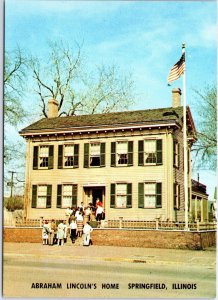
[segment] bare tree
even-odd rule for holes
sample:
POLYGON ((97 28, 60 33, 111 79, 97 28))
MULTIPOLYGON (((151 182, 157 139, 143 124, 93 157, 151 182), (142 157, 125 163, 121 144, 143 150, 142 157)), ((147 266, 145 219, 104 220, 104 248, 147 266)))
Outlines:
POLYGON ((19 48, 15 50, 10 52, 5 52, 4 76, 4 111, 5 123, 15 126, 21 121, 23 120, 26 114, 21 104, 21 98, 24 93, 24 81, 26 74, 26 59, 23 54, 19 48))
POLYGON ((214 170, 216 170, 217 158, 217 90, 215 85, 206 87, 204 91, 202 92, 195 90, 197 97, 197 102, 196 104, 198 116, 197 120, 197 133, 198 141, 194 144, 193 149, 195 155, 195 165, 199 168, 214 170))
POLYGON ((50 51, 48 63, 42 68, 38 59, 33 58, 31 65, 36 86, 35 87, 35 91, 40 98, 42 114, 47 118, 47 103, 49 98, 55 98, 59 103, 59 116, 66 115, 74 115, 83 113, 88 114, 93 114, 99 112, 104 112, 115 111, 119 109, 126 109, 129 105, 133 103, 133 92, 132 94, 133 82, 130 76, 123 76, 119 73, 118 68, 101 66, 92 71, 87 71, 82 60, 81 48, 77 43, 77 48, 75 53, 68 47, 53 42, 50 46, 51 53, 50 51))
POLYGON ((25 56, 19 48, 18 46, 15 50, 9 52, 7 51, 5 52, 4 71, 4 161, 7 165, 16 155, 16 159, 21 148, 18 142, 14 143, 9 134, 8 129, 14 128, 21 122, 22 122, 27 115, 22 105, 22 98, 25 93, 24 82, 26 78, 27 64, 27 60, 25 56))

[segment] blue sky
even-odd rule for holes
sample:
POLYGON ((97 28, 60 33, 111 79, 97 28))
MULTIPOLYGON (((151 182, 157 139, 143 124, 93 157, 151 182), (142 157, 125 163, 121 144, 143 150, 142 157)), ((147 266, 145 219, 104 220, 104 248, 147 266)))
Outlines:
MULTIPOLYGON (((135 84, 135 89, 137 95, 135 105, 130 109, 140 109, 164 107, 171 106, 171 91, 173 87, 182 87, 181 79, 177 80, 172 87, 168 87, 166 83, 168 72, 181 56, 181 44, 186 42, 186 53, 187 101, 193 111, 194 119, 195 117, 194 102, 196 102, 196 96, 193 89, 203 90, 206 85, 216 83, 216 2, 200 1, 62 1, 5 0, 5 50, 11 50, 17 45, 27 53, 40 57, 42 61, 47 58, 48 48, 48 41, 61 41, 66 42, 73 47, 75 42, 83 43, 83 53, 86 59, 87 67, 91 69, 96 65, 102 64, 119 66, 123 74, 132 73, 135 84)), ((29 109, 38 106, 39 102, 38 98, 30 89, 24 102, 29 109)), ((206 183, 210 180, 210 195, 216 183, 215 174, 204 176, 204 172, 200 172, 200 180, 206 183)))

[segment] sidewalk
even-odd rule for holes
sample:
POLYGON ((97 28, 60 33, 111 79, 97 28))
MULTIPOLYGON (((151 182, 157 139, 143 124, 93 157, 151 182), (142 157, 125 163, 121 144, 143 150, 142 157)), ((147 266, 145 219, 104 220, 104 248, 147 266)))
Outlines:
POLYGON ((84 247, 79 243, 76 245, 68 241, 63 247, 55 245, 51 246, 34 243, 13 243, 5 242, 3 246, 3 258, 12 257, 16 257, 20 259, 28 259, 28 257, 39 259, 47 259, 62 258, 73 260, 84 260, 116 262, 144 263, 149 264, 174 264, 194 266, 196 265, 204 267, 216 267, 216 248, 210 248, 205 251, 184 250, 176 249, 168 249, 146 248, 125 247, 103 246, 97 246, 93 245, 88 247, 84 247))

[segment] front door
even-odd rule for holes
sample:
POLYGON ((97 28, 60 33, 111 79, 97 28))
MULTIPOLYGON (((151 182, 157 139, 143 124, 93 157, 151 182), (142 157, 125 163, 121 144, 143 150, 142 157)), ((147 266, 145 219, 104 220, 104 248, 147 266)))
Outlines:
POLYGON ((99 199, 103 204, 103 208, 104 206, 104 201, 105 191, 105 187, 99 187, 95 186, 97 187, 85 187, 84 189, 86 201, 84 201, 86 207, 86 204, 87 206, 89 202, 93 203, 94 207, 96 204, 96 200, 99 199))
POLYGON ((92 202, 95 207, 96 205, 96 200, 99 199, 103 204, 104 189, 105 188, 93 188, 92 191, 92 202))

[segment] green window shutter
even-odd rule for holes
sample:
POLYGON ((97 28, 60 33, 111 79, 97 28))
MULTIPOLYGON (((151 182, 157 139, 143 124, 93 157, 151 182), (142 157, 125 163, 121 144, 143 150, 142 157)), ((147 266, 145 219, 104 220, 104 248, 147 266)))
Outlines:
POLYGON ((52 145, 49 146, 49 150, 48 165, 48 169, 53 169, 53 158, 54 146, 52 145))
POLYGON ((101 143, 100 146, 100 166, 103 167, 105 166, 105 143, 101 143))
POLYGON ((62 185, 57 185, 57 208, 61 208, 62 206, 62 185))
POLYGON ((74 159, 73 166, 76 168, 80 167, 79 166, 79 144, 75 144, 74 147, 74 159))
POLYGON ((46 208, 51 208, 51 204, 52 194, 52 185, 47 185, 47 195, 46 208))
POLYGON ((132 166, 133 164, 133 141, 129 141, 128 144, 128 166, 132 166))
POLYGON ((110 207, 113 208, 115 207, 115 197, 116 189, 115 184, 111 184, 111 192, 110 197, 111 195, 110 202, 110 207))
POLYGON ((89 166, 89 143, 85 143, 84 146, 84 168, 88 168, 89 166))
POLYGON ((78 185, 74 184, 72 190, 72 205, 73 207, 77 207, 77 186, 78 185))
POLYGON ((156 140, 156 150, 157 160, 157 164, 162 164, 162 139, 158 139, 160 140, 156 140))
POLYGON ((177 209, 177 193, 176 188, 177 184, 175 183, 173 184, 174 198, 174 209, 177 209))
POLYGON ((157 208, 161 208, 162 206, 162 183, 156 183, 156 206, 157 208))
POLYGON ((34 146, 33 149, 33 167, 34 171, 36 169, 38 169, 38 146, 34 146))
POLYGON ((111 166, 114 167, 116 166, 116 142, 111 142, 111 166))
POLYGON ((138 164, 139 166, 143 166, 144 164, 144 141, 142 140, 140 141, 138 141, 138 164))
POLYGON ((140 208, 144 208, 144 183, 138 183, 138 207, 140 208))
POLYGON ((127 186, 127 208, 132 208, 132 183, 128 183, 127 186))
POLYGON ((63 145, 59 145, 58 148, 58 169, 64 168, 63 167, 63 145))
POLYGON ((31 207, 34 208, 36 208, 37 204, 37 185, 32 185, 32 203, 31 207))

